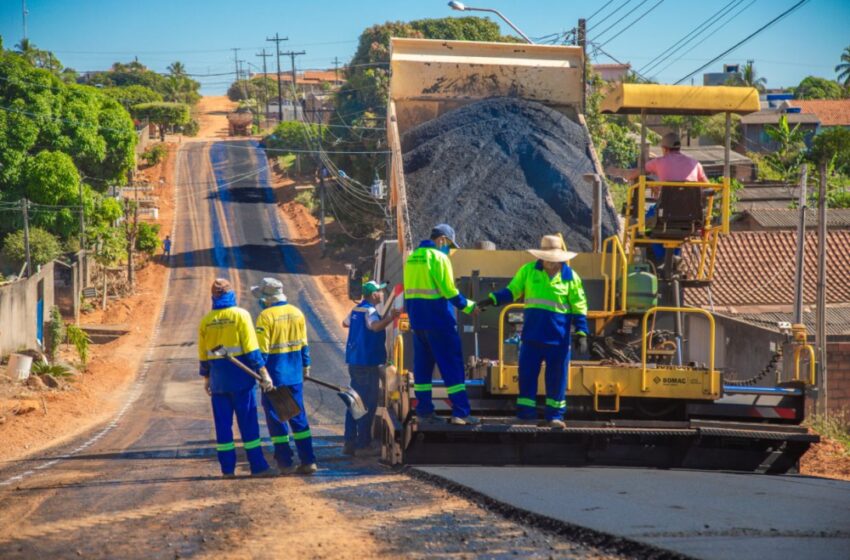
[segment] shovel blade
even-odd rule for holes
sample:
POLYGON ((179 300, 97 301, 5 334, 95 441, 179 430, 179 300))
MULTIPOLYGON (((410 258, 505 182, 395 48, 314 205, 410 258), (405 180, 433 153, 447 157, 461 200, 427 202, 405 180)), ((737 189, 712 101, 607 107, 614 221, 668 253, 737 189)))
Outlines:
POLYGON ((345 404, 354 420, 358 420, 367 414, 367 410, 360 396, 352 389, 345 389, 337 394, 345 404))
POLYGON ((298 415, 301 411, 301 409, 288 388, 284 386, 280 386, 273 389, 265 394, 268 398, 278 418, 282 422, 287 421, 298 415))

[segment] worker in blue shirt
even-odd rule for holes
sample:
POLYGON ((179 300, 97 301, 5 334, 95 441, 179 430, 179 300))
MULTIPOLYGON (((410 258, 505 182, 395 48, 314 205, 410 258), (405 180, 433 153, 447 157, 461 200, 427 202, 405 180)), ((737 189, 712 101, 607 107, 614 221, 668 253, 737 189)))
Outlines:
POLYGON ((213 353, 214 347, 223 346, 229 354, 250 368, 258 372, 263 379, 261 386, 265 392, 273 388, 273 383, 265 367, 249 312, 236 306, 236 297, 228 280, 221 278, 215 280, 211 287, 212 309, 201 321, 198 334, 198 352, 200 363, 200 375, 204 377, 206 391, 211 396, 217 443, 216 448, 222 474, 227 477, 234 475, 236 464, 236 449, 232 426, 235 414, 252 475, 276 475, 277 471, 270 468, 263 454, 260 437, 255 390, 256 381, 228 360, 213 353))
POLYGON ((539 260, 522 265, 506 288, 490 294, 488 298, 477 303, 479 307, 508 304, 523 299, 525 305, 518 364, 519 394, 517 401, 517 417, 528 420, 536 418, 538 380, 542 363, 546 362, 545 377, 546 398, 545 419, 540 425, 560 429, 566 428, 563 419, 566 408, 565 396, 571 345, 571 327, 575 327, 580 353, 587 354, 587 302, 581 279, 567 263, 576 253, 568 251, 560 235, 547 235, 542 238, 540 250, 528 250, 539 260))
POLYGON ((172 241, 168 235, 167 235, 165 239, 163 241, 163 255, 166 259, 170 256, 172 245, 172 241))
POLYGON ((367 414, 355 421, 350 411, 346 411, 343 453, 350 456, 358 455, 375 455, 380 449, 371 447, 372 437, 371 428, 377 405, 380 373, 380 368, 384 367, 387 359, 386 338, 385 328, 400 315, 400 311, 395 309, 382 318, 376 306, 383 304, 386 283, 379 284, 374 281, 369 281, 362 286, 363 300, 354 307, 343 322, 343 327, 349 329, 345 356, 351 381, 351 387, 360 395, 367 410, 367 414))
POLYGON ((287 302, 282 283, 274 278, 263 278, 261 285, 251 287, 252 295, 258 298, 262 311, 257 319, 256 328, 258 343, 275 387, 286 386, 302 411, 286 423, 280 420, 267 397, 263 395, 263 403, 269 431, 275 450, 275 458, 282 473, 312 475, 318 470, 312 444, 312 436, 305 409, 303 385, 304 375, 308 375, 311 361, 304 314, 297 308, 287 302), (294 440, 300 463, 296 468, 293 464, 293 455, 290 445, 290 438, 294 440))
POLYGON ((439 224, 432 229, 430 239, 423 241, 410 255, 405 263, 403 271, 405 304, 413 333, 414 371, 414 391, 417 399, 416 412, 418 421, 426 423, 437 422, 432 401, 432 376, 435 363, 438 367, 453 408, 450 423, 459 425, 478 424, 480 420, 470 415, 470 406, 465 387, 465 374, 461 342, 453 307, 467 314, 475 312, 475 303, 466 299, 456 288, 451 262, 448 255, 451 248, 457 248, 454 229, 446 224, 439 224))

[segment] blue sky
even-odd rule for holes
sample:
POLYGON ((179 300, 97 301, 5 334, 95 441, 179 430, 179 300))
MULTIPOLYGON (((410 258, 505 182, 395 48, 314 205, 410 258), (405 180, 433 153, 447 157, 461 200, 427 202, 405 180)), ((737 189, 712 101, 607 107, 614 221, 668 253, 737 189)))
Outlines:
MULTIPOLYGON (((354 0, 235 2, 216 0, 147 0, 141 2, 118 0, 29 0, 28 35, 38 47, 54 51, 63 63, 78 70, 102 70, 116 61, 138 60, 161 72, 172 60, 182 60, 192 74, 233 72, 233 47, 240 47, 239 58, 260 67, 262 59, 254 55, 264 47, 273 47, 263 39, 277 32, 291 39, 281 46, 308 52, 296 60, 300 68, 329 68, 335 56, 346 62, 356 49, 358 36, 365 27, 386 21, 452 16, 444 0, 354 0)), ((645 73, 662 82, 674 82, 704 64, 798 1, 789 0, 641 0, 570 0, 478 0, 469 4, 499 9, 532 38, 572 29, 579 17, 588 17, 603 7, 589 22, 589 38, 613 56, 641 68, 699 24, 732 2, 731 9, 718 20, 717 27, 728 18, 729 22, 689 44, 664 63, 645 73), (638 22, 632 22, 655 5, 654 9, 638 22), (624 15, 626 19, 607 30, 624 15)), ((709 70, 718 71, 723 62, 755 61, 757 72, 768 79, 768 87, 795 85, 808 74, 834 78, 833 70, 843 49, 850 44, 850 0, 810 0, 798 10, 719 61, 709 70)), ((21 3, 17 0, 1 0, 0 5, 0 31, 6 48, 12 47, 22 36, 21 3)), ((232 76, 202 77, 203 92, 211 94, 224 92, 232 76)), ((611 62, 601 53, 597 62, 611 62)))

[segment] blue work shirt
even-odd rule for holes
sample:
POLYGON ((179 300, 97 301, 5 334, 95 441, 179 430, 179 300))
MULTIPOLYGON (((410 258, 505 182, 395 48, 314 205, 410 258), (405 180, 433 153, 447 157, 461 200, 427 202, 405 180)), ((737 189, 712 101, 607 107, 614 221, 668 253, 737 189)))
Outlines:
POLYGON ((349 329, 346 347, 346 363, 350 365, 367 366, 385 365, 387 359, 386 342, 386 332, 383 330, 376 332, 369 329, 368 325, 381 319, 380 315, 374 305, 364 299, 357 306, 353 308, 347 320, 349 329))

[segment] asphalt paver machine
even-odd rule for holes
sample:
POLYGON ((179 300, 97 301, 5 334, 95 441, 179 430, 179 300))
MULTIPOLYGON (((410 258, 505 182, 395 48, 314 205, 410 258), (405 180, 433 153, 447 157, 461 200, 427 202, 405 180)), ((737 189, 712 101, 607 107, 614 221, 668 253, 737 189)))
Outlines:
MULTIPOLYGON (((484 420, 480 425, 418 424, 415 420, 411 345, 404 315, 392 330, 390 364, 382 375, 380 401, 375 427, 382 441, 382 460, 389 464, 492 464, 613 465, 736 470, 769 473, 793 472, 801 456, 817 438, 802 427, 807 388, 815 383, 813 353, 799 325, 787 338, 785 356, 793 356, 797 372, 784 382, 775 382, 776 360, 743 380, 716 364, 716 327, 713 313, 683 301, 684 287, 710 286, 718 237, 728 233, 730 216, 729 131, 731 116, 759 110, 758 92, 751 88, 617 84, 602 102, 603 112, 641 115, 642 140, 641 171, 646 160, 646 119, 651 115, 726 115, 726 167, 720 183, 667 183, 651 180, 642 173, 630 188, 621 235, 598 241, 595 252, 580 253, 570 264, 582 277, 588 297, 592 347, 588 356, 574 356, 568 372, 566 430, 519 422, 514 416, 518 387, 517 361, 523 317, 523 303, 483 311, 476 317, 458 315, 467 369, 466 386, 474 414, 484 420), (664 258, 654 264, 647 254, 650 247, 663 247, 664 258), (808 376, 800 373, 802 359, 808 358, 808 376), (700 328, 683 329, 684 318, 700 328), (684 267, 682 252, 694 255, 684 267), (646 212, 652 203, 657 207, 649 219, 646 212)), ((391 202, 398 228, 397 239, 383 243, 376 257, 375 278, 392 283, 396 305, 400 305, 403 261, 411 246, 400 138, 405 130, 466 103, 493 96, 521 96, 553 107, 582 124, 583 52, 577 47, 392 39, 388 137, 393 156, 390 171, 391 202)), ((527 252, 463 248, 450 254, 459 290, 476 300, 507 285, 518 268, 534 258, 527 252)), ((448 396, 437 371, 433 387, 438 415, 449 416, 448 396)), ((545 398, 542 374, 538 391, 541 408, 545 398)))

